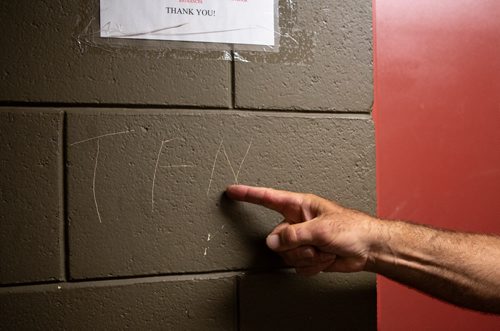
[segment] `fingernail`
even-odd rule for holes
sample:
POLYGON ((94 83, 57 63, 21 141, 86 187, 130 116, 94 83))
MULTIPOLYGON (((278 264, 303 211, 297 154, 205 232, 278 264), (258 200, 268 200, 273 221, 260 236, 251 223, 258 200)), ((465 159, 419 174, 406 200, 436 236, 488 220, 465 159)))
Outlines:
POLYGON ((275 250, 279 247, 280 243, 279 236, 276 234, 272 234, 274 235, 269 235, 266 240, 267 245, 270 249, 275 250))

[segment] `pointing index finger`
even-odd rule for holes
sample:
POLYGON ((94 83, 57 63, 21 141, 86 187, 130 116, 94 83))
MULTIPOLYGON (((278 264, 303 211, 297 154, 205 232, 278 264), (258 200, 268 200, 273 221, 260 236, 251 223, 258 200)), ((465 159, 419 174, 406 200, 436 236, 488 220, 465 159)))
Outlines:
POLYGON ((242 201, 260 205, 276 211, 287 217, 293 216, 289 214, 299 211, 302 205, 304 198, 303 194, 260 187, 256 187, 241 185, 230 185, 226 191, 229 197, 234 200, 242 201))

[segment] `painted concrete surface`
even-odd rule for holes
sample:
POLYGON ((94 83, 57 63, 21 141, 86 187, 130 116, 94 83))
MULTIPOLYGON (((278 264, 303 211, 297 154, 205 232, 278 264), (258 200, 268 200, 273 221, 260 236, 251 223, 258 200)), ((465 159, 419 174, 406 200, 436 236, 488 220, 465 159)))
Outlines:
POLYGON ((236 325, 235 278, 220 279, 180 281, 162 280, 147 282, 139 280, 132 281, 98 282, 75 284, 56 284, 33 287, 5 288, 0 290, 0 330, 121 330, 125 329, 140 330, 234 330, 236 325))
POLYGON ((92 42, 91 36, 80 36, 91 23, 97 23, 99 15, 99 1, 83 1, 63 2, 52 0, 35 2, 25 0, 3 3, 0 18, 3 32, 0 36, 0 76, 0 101, 76 103, 138 104, 229 107, 231 99, 231 85, 230 62, 212 59, 222 56, 222 53, 175 51, 163 51, 157 49, 166 47, 165 44, 149 46, 130 41, 130 47, 111 47, 104 45, 87 46, 92 42))
POLYGON ((251 62, 217 60, 223 53, 164 50, 167 43, 150 43, 118 48, 87 38, 97 22, 99 2, 23 1, 2 3, 0 13, 3 31, 0 35, 0 104, 22 103, 36 108, 45 103, 65 104, 64 117, 59 110, 37 109, 35 115, 16 106, 0 113, 1 162, 0 284, 0 329, 169 329, 173 330, 300 329, 375 329, 375 286, 373 275, 325 275, 307 280, 288 274, 263 274, 284 264, 265 247, 264 239, 270 229, 281 220, 278 214, 257 207, 230 201, 222 195, 226 186, 235 182, 317 193, 347 206, 374 214, 375 210, 375 153, 373 124, 370 115, 372 101, 371 54, 371 1, 281 1, 281 47, 278 53, 264 55, 239 52, 238 56, 251 62), (228 111, 233 102, 240 111, 228 111), (57 284, 38 284, 60 280, 57 284), (275 109, 281 113, 264 112, 275 109))
POLYGON ((327 273, 311 278, 306 278, 291 274, 271 274, 248 276, 240 279, 240 330, 361 330, 376 330, 376 298, 375 275, 367 273, 341 274, 337 273, 327 273))
POLYGON ((372 1, 367 0, 345 1, 286 1, 281 1, 280 32, 281 45, 279 53, 265 55, 240 52, 241 56, 250 62, 235 61, 235 93, 236 107, 243 108, 299 110, 310 111, 371 112, 373 100, 372 57, 372 1))
POLYGON ((62 275, 62 183, 62 112, 55 110, 38 110, 0 108, 0 256, 0 284, 44 281, 61 279, 62 275))
POLYGON ((284 115, 278 114, 170 111, 84 110, 68 112, 67 147, 69 244, 71 277, 76 279, 116 276, 262 268, 278 265, 276 256, 268 251, 264 243, 265 236, 281 220, 279 215, 259 207, 231 202, 222 194, 228 184, 238 183, 314 192, 351 207, 374 213, 375 208, 373 124, 368 116, 284 115))

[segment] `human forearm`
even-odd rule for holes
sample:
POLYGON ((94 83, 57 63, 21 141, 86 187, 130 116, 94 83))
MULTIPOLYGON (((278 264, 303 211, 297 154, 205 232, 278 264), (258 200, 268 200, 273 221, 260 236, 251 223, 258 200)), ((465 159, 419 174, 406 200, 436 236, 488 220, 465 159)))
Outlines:
POLYGON ((500 313, 500 238, 492 236, 444 231, 403 222, 375 220, 373 225, 371 250, 366 269, 383 275, 389 278, 455 304, 487 312, 500 313))

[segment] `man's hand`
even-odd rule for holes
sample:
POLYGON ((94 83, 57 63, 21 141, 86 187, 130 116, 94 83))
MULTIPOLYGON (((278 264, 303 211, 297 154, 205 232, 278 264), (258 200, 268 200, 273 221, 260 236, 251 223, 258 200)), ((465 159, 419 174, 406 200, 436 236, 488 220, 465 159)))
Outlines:
POLYGON ((365 270, 375 272, 439 298, 461 306, 492 313, 500 314, 500 237, 488 235, 446 231, 400 221, 387 221, 376 219, 362 213, 344 208, 332 202, 311 194, 302 194, 263 188, 234 185, 227 189, 228 196, 233 199, 261 205, 281 213, 285 220, 275 228, 267 238, 267 245, 282 256, 288 264, 296 268, 299 274, 311 276, 322 271, 353 272, 365 270))
POLYGON ((285 219, 271 233, 266 240, 268 247, 282 256, 287 264, 294 267, 298 274, 312 276, 322 271, 353 272, 365 270, 370 252, 370 240, 368 236, 374 219, 365 214, 344 208, 330 201, 311 194, 305 194, 239 185, 229 186, 226 192, 231 199, 258 204, 281 213, 285 219))

